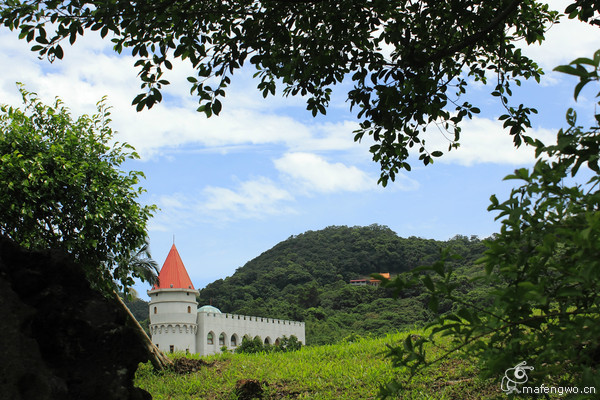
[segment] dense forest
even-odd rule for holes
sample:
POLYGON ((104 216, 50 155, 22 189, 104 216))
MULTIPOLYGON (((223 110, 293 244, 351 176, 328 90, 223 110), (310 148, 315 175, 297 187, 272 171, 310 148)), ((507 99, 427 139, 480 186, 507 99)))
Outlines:
MULTIPOLYGON (((318 231, 310 231, 289 238, 237 269, 232 276, 213 282, 200 291, 199 305, 210 303, 224 312, 305 321, 308 345, 331 343, 356 335, 380 335, 430 320, 432 316, 427 307, 428 298, 417 288, 411 292, 402 294, 396 300, 389 289, 371 286, 352 286, 348 281, 376 273, 400 274, 422 265, 430 264, 439 259, 441 250, 446 247, 461 257, 453 262, 457 272, 456 282, 467 296, 483 299, 486 291, 484 287, 474 285, 470 278, 474 277, 480 269, 473 262, 482 256, 485 246, 477 237, 456 236, 448 241, 439 241, 414 237, 402 238, 386 226, 372 225, 365 227, 332 226, 318 231)), ((440 304, 439 312, 451 310, 453 304, 440 304)))
POLYGON ((148 335, 149 333, 149 303, 139 298, 134 290, 129 296, 125 296, 123 293, 119 293, 119 295, 123 300, 126 305, 148 335))

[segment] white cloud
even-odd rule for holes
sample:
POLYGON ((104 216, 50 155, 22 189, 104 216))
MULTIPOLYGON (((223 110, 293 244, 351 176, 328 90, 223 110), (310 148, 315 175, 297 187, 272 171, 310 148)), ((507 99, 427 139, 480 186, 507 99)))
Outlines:
POLYGON ((131 104, 132 99, 141 92, 139 79, 133 66, 135 60, 128 56, 121 56, 113 52, 109 42, 98 37, 97 33, 89 32, 66 50, 65 58, 51 64, 44 60, 37 60, 36 54, 29 51, 30 44, 18 39, 16 33, 0 28, 0 39, 4 52, 0 67, 4 72, 0 82, 0 102, 20 106, 21 101, 15 85, 16 81, 23 82, 28 90, 37 92, 45 102, 51 102, 58 95, 75 115, 96 113, 96 104, 104 95, 108 97, 107 103, 112 107, 111 126, 118 133, 117 140, 127 142, 134 146, 145 161, 167 152, 183 151, 191 146, 205 150, 228 151, 240 147, 276 144, 288 149, 311 151, 360 149, 353 142, 353 131, 357 126, 356 122, 348 121, 318 123, 308 117, 300 119, 285 114, 298 111, 301 117, 306 117, 302 99, 273 97, 263 99, 246 70, 239 71, 223 102, 223 110, 218 117, 206 118, 204 114, 196 112, 197 99, 189 93, 189 85, 184 77, 195 74, 186 63, 175 60, 173 70, 166 77, 172 84, 163 88, 163 102, 139 114, 131 104))
POLYGON ((310 133, 306 127, 289 117, 263 114, 241 109, 236 109, 224 111, 221 116, 208 119, 194 110, 179 107, 171 108, 161 105, 143 113, 143 118, 136 118, 139 114, 130 116, 135 119, 135 127, 132 120, 119 120, 120 125, 130 126, 122 136, 148 158, 160 153, 164 149, 176 149, 181 146, 190 145, 202 146, 208 149, 213 148, 219 151, 228 147, 271 144, 285 144, 303 140, 309 137, 310 133))
POLYGON ((335 150, 339 151, 356 150, 363 151, 364 147, 358 144, 353 141, 354 136, 353 131, 359 128, 359 124, 355 121, 344 120, 337 122, 330 122, 314 124, 309 125, 311 136, 306 139, 308 140, 298 141, 290 144, 290 149, 294 151, 322 151, 335 150))
POLYGON ((241 218, 251 218, 288 213, 294 211, 289 207, 283 205, 284 203, 293 200, 292 195, 285 190, 280 188, 270 180, 266 178, 259 178, 259 179, 243 182, 239 185, 238 191, 220 187, 206 187, 203 191, 207 199, 201 203, 201 207, 209 212, 223 213, 232 217, 241 218))
MULTIPOLYGON (((459 148, 448 152, 448 142, 441 133, 432 134, 426 141, 428 151, 440 150, 446 153, 437 160, 443 163, 454 163, 469 166, 480 163, 490 163, 515 165, 532 163, 535 159, 534 150, 531 146, 522 145, 519 149, 515 148, 511 135, 502 126, 502 122, 485 118, 476 117, 463 122, 459 148)), ((527 132, 528 135, 538 139, 545 143, 555 142, 556 132, 548 129, 537 128, 527 132)))
POLYGON ((281 172, 309 192, 321 192, 326 193, 346 191, 356 192, 376 189, 376 178, 371 176, 354 166, 347 166, 340 162, 334 163, 329 163, 323 158, 314 154, 301 152, 296 152, 286 154, 282 157, 274 161, 275 167, 281 172))
POLYGON ((194 74, 186 64, 177 61, 167 77, 173 85, 165 86, 163 92, 164 101, 151 109, 138 113, 131 104, 134 97, 141 92, 139 79, 133 66, 135 60, 128 56, 119 56, 111 50, 110 42, 96 37, 96 33, 88 32, 66 51, 65 58, 51 64, 44 60, 37 60, 36 54, 29 51, 30 44, 18 39, 16 33, 0 28, 0 40, 3 50, 3 57, 0 62, 3 75, 0 81, 0 101, 18 106, 22 103, 14 82, 25 83, 27 90, 37 92, 45 102, 52 102, 56 96, 60 97, 75 115, 96 113, 96 104, 105 94, 112 109, 112 128, 119 132, 118 140, 131 143, 145 159, 159 153, 164 147, 173 149, 190 144, 212 147, 277 143, 289 146, 298 142, 307 142, 311 135, 311 128, 289 117, 269 113, 266 103, 257 108, 253 93, 247 93, 237 90, 235 99, 226 98, 221 116, 208 119, 201 113, 196 112, 196 98, 189 94, 189 87, 185 82, 185 76, 194 74))
POLYGON ((154 196, 150 199, 149 203, 156 204, 158 208, 149 222, 148 227, 149 231, 154 232, 172 232, 183 226, 187 226, 192 223, 196 222, 194 208, 190 198, 186 194, 178 192, 166 195, 154 196))
POLYGON ((258 219, 275 215, 292 214, 296 212, 288 203, 295 201, 293 196, 270 180, 263 177, 239 183, 238 187, 234 189, 222 187, 208 186, 196 193, 176 193, 168 195, 164 195, 151 199, 160 208, 150 223, 150 231, 172 231, 179 227, 196 225, 200 223, 211 223, 247 219, 258 219))

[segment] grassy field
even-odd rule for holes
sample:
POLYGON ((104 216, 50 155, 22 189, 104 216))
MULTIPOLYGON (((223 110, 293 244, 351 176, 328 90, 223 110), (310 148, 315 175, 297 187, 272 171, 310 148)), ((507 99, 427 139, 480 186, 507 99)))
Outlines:
MULTIPOLYGON (((222 354, 201 359, 207 363, 195 372, 184 374, 173 372, 155 373, 149 364, 140 365, 136 377, 136 385, 150 392, 154 399, 240 399, 236 391, 236 382, 246 379, 262 382, 263 399, 376 399, 381 385, 403 374, 402 370, 392 368, 390 361, 383 354, 387 344, 398 343, 409 334, 423 334, 419 331, 411 331, 374 339, 362 338, 350 343, 346 342, 333 345, 306 347, 297 352, 244 355, 240 354, 222 354)), ((477 379, 475 369, 463 360, 455 358, 447 361, 425 375, 414 378, 401 397, 405 399, 470 399, 493 398, 501 394, 498 382, 482 382, 477 379)))

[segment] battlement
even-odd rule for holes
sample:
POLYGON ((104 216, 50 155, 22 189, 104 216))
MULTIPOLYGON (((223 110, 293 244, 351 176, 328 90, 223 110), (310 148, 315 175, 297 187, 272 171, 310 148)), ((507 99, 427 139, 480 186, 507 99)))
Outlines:
POLYGON ((304 322, 278 319, 261 317, 250 316, 234 314, 222 313, 198 313, 204 315, 208 318, 223 319, 227 319, 241 321, 255 322, 271 324, 299 326, 303 326, 306 324, 304 322))

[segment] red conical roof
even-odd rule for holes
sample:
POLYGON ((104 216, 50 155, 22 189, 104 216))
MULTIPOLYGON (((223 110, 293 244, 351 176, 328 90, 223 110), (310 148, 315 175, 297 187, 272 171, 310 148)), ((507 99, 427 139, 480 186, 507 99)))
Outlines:
POLYGON ((191 289, 195 290, 190 278, 178 252, 174 244, 173 245, 162 267, 158 276, 159 281, 158 284, 153 286, 152 290, 163 289, 172 289, 176 288, 191 289))

